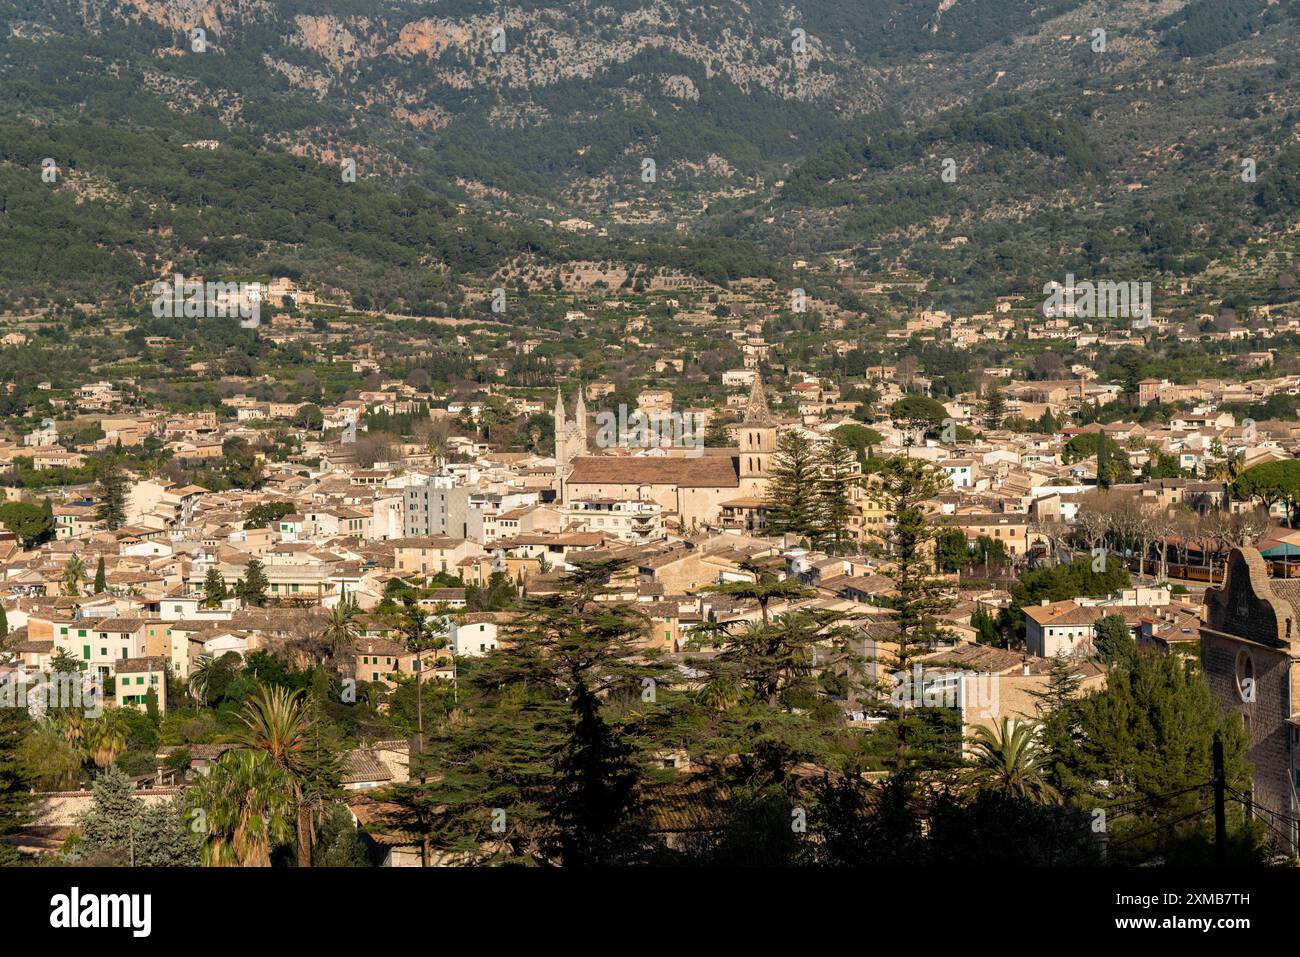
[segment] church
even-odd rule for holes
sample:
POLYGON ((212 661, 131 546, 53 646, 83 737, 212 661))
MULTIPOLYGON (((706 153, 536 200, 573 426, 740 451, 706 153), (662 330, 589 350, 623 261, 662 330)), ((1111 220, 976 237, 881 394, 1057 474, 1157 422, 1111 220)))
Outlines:
POLYGON ((557 387, 554 412, 555 454, 558 475, 565 473, 574 459, 590 454, 587 426, 587 415, 583 390, 580 385, 578 392, 573 420, 567 420, 561 392, 557 387))
POLYGON ((555 413, 557 488, 562 501, 605 499, 657 502, 680 531, 721 525, 725 505, 733 512, 736 502, 748 502, 756 511, 765 495, 780 426, 769 410, 761 379, 755 377, 742 421, 733 429, 738 441, 737 447, 673 450, 665 455, 616 456, 590 454, 585 403, 580 390, 573 420, 567 420, 562 399, 557 389, 555 413))

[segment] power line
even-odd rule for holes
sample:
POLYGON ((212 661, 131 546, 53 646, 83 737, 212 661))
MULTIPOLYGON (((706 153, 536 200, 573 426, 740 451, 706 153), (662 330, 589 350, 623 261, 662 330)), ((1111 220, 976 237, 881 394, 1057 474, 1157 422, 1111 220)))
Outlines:
POLYGON ((1229 785, 1226 789, 1230 792, 1240 801, 1253 808, 1259 808, 1278 818, 1288 819, 1293 820, 1297 818, 1296 812, 1281 812, 1264 805, 1251 797, 1237 790, 1229 785))
MULTIPOLYGON (((1132 842, 1172 828, 1188 820, 1201 816, 1212 809, 1212 800, 1199 809, 1172 821, 1164 822, 1146 831, 1131 835, 1119 841, 1107 842, 1107 849, 1121 847, 1132 842)), ((1200 785, 1181 791, 1158 796, 1145 800, 1150 801, 1170 798, 1207 785, 1200 785)), ((1078 863, 1083 859, 1081 854, 1063 866, 1071 866, 1078 863)))
POLYGON ((1264 817, 1258 817, 1254 819, 1261 821, 1268 831, 1285 844, 1291 844, 1289 836, 1278 828, 1272 821, 1264 817))
POLYGON ((1145 832, 1130 836, 1121 841, 1114 842, 1109 846, 1118 847, 1171 828, 1186 821, 1204 814, 1212 809, 1212 802, 1206 804, 1200 809, 1173 821, 1162 824, 1145 832))
POLYGON ((1278 827, 1270 818, 1262 816, 1257 816, 1253 819, 1260 821, 1268 831, 1285 844, 1290 844, 1291 840, 1289 836, 1278 827))
POLYGON ((1158 802, 1163 802, 1190 792, 1212 786, 1213 781, 1187 787, 1178 791, 1160 795, 1155 795, 1142 798, 1132 798, 1106 805, 1098 805, 1101 809, 1108 812, 1116 808, 1123 808, 1133 804, 1133 809, 1120 812, 1124 814, 1128 814, 1146 804, 1152 804, 1158 802))
POLYGON ((1268 815, 1252 815, 1253 818, 1261 821, 1265 827, 1285 844, 1289 845, 1293 843, 1292 837, 1281 828, 1276 822, 1277 818, 1294 823, 1297 819, 1294 812, 1284 814, 1259 803, 1228 785, 1227 789, 1234 799, 1248 810, 1261 809, 1268 815))

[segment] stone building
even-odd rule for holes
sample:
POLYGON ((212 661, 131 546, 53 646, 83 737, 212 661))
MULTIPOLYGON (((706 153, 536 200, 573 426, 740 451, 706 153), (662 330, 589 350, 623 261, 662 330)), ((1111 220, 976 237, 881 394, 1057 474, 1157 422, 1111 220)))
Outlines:
POLYGON ((1300 638, 1297 634, 1297 611, 1300 607, 1300 581, 1268 578, 1268 565, 1257 549, 1247 548, 1232 551, 1224 585, 1207 590, 1205 597, 1206 615, 1201 630, 1201 660, 1210 688, 1226 714, 1239 714, 1245 723, 1251 744, 1247 759, 1253 768, 1253 801, 1258 814, 1270 820, 1275 833, 1287 834, 1292 850, 1300 845, 1297 789, 1300 761, 1300 638))
MULTIPOLYGON (((738 448, 707 448, 682 454, 615 456, 587 454, 586 431, 563 419, 563 407, 557 395, 556 414, 557 438, 557 475, 561 500, 566 507, 577 501, 652 502, 662 510, 665 523, 680 531, 723 524, 725 505, 731 527, 755 528, 762 522, 742 517, 744 512, 762 510, 780 425, 770 412, 761 380, 755 376, 743 419, 734 429, 738 448)), ((579 403, 578 414, 585 418, 585 408, 579 403)))

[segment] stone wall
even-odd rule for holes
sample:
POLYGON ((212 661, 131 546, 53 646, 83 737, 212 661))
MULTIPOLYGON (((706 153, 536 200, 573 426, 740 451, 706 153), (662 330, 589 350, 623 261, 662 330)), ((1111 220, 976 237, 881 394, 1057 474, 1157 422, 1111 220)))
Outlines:
POLYGON ((1271 811, 1289 814, 1295 806, 1290 716, 1293 709, 1292 684, 1296 653, 1290 638, 1296 614, 1291 604, 1273 590, 1266 565, 1258 550, 1233 551, 1224 586, 1206 591, 1206 619, 1201 632, 1201 662, 1210 688, 1226 715, 1240 714, 1247 724, 1250 740, 1248 760, 1253 767, 1254 801, 1271 811))

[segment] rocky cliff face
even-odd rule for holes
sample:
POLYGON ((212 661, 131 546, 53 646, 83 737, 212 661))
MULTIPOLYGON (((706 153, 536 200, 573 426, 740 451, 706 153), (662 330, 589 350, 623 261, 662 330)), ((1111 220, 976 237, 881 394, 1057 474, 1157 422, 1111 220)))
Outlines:
POLYGON ((230 49, 246 41, 253 27, 273 25, 283 46, 309 52, 337 80, 377 62, 431 69, 433 77, 456 88, 511 88, 522 92, 574 79, 593 80, 649 50, 678 57, 744 90, 759 88, 786 99, 829 102, 836 110, 852 113, 872 105, 871 86, 850 45, 812 34, 795 39, 801 20, 792 8, 771 16, 758 15, 744 2, 697 6, 664 0, 621 10, 604 4, 583 3, 466 13, 456 17, 410 17, 415 8, 386 9, 379 3, 373 16, 305 12, 285 16, 268 3, 237 0, 207 4, 198 0, 126 0, 118 7, 98 6, 91 0, 87 19, 108 27, 116 17, 127 22, 150 23, 181 34, 198 25, 209 32, 216 49, 230 49))

